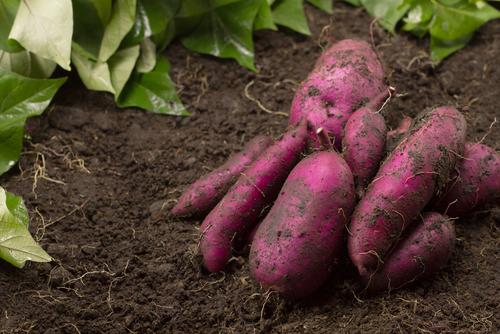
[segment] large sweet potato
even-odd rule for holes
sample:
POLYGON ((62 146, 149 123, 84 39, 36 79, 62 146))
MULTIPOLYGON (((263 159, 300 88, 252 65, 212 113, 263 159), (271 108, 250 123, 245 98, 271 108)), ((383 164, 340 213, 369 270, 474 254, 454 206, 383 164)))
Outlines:
POLYGON ((405 238, 398 243, 394 250, 384 262, 380 270, 374 273, 368 273, 362 277, 368 292, 374 293, 388 290, 388 291, 400 288, 409 284, 429 277, 441 269, 448 261, 452 255, 455 243, 455 232, 454 227, 450 219, 438 213, 431 212, 425 214, 414 223, 412 227, 405 234, 405 238))
POLYGON ((174 216, 194 216, 206 214, 217 204, 227 191, 236 181, 242 172, 244 172, 253 161, 268 147, 272 144, 272 139, 265 135, 261 135, 254 138, 247 143, 242 151, 229 158, 229 160, 221 166, 206 175, 203 176, 187 188, 181 196, 178 202, 171 211, 174 216))
POLYGON ((297 298, 306 296, 315 290, 324 282, 341 253, 344 246, 343 236, 345 231, 345 226, 353 209, 355 200, 353 178, 348 166, 339 154, 325 151, 315 153, 301 161, 291 172, 270 212, 259 226, 252 243, 250 253, 250 268, 252 276, 263 285, 291 297, 297 298))
POLYGON ((441 212, 447 212, 447 215, 454 217, 462 216, 470 212, 475 208, 488 202, 500 199, 500 155, 493 149, 485 145, 476 143, 467 143, 465 146, 464 158, 459 162, 454 176, 450 181, 442 195, 438 200, 435 208, 441 212))
POLYGON ((466 129, 466 123, 462 114, 453 107, 441 107, 428 112, 423 113, 416 117, 414 126, 384 162, 368 189, 356 208, 351 220, 348 241, 349 256, 361 275, 375 271, 381 261, 396 242, 409 222, 413 221, 435 194, 440 191, 447 182, 459 156, 463 154, 466 129))
POLYGON ((284 135, 282 139, 278 141, 266 150, 246 171, 211 212, 207 216, 201 226, 201 251, 203 255, 205 267, 210 271, 214 272, 222 270, 231 256, 233 240, 240 235, 251 230, 266 205, 271 205, 288 175, 299 159, 301 152, 305 149, 307 131, 305 119, 284 135))
POLYGON ((383 68, 371 46, 363 41, 347 39, 334 44, 320 56, 314 68, 306 80, 302 82, 295 95, 291 108, 289 122, 295 124, 305 117, 311 125, 309 132, 309 142, 316 147, 321 147, 315 132, 318 128, 323 128, 328 135, 334 139, 335 146, 340 150, 342 131, 350 115, 355 111, 385 90, 383 68))

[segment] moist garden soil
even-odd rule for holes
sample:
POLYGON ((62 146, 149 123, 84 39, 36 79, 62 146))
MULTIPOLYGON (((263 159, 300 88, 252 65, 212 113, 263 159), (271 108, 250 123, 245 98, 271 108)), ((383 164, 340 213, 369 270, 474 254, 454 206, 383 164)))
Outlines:
MULTIPOLYGON (((390 126, 394 127, 403 115, 413 116, 425 108, 446 104, 456 105, 467 115, 470 141, 480 141, 495 118, 500 118, 500 21, 492 22, 481 28, 468 46, 436 67, 431 66, 427 52, 427 40, 419 41, 408 35, 391 35, 374 25, 370 33, 371 18, 361 10, 337 3, 333 18, 309 6, 307 11, 313 33, 312 38, 306 38, 289 31, 260 31, 255 38, 257 74, 245 70, 233 62, 189 53, 176 42, 166 52, 173 65, 172 76, 193 116, 186 118, 163 116, 132 109, 117 110, 110 95, 86 91, 77 77, 72 77, 44 116, 30 120, 27 129, 29 134, 19 166, 0 179, 5 188, 24 197, 31 216, 31 230, 55 261, 48 264, 29 263, 22 271, 0 263, 0 333, 379 333, 499 333, 499 207, 491 206, 457 222, 457 249, 449 265, 433 279, 391 294, 368 298, 357 293, 354 270, 347 262, 333 273, 332 278, 314 297, 300 302, 286 301, 273 293, 267 294, 249 276, 245 254, 234 257, 225 272, 210 275, 203 270, 197 250, 199 220, 186 221, 173 218, 167 213, 184 188, 202 174, 221 164, 232 153, 238 151, 249 138, 264 132, 276 137, 286 128, 287 118, 264 111, 288 111, 297 84, 311 69, 324 43, 330 40, 357 37, 374 43, 386 68, 388 81, 397 91, 383 112, 390 126)), ((483 143, 499 148, 500 130, 497 123, 483 143)))

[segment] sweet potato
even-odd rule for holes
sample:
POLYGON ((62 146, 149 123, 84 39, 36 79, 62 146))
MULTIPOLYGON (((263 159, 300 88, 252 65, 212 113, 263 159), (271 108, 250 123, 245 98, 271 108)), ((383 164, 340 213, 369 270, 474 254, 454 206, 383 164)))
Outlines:
POLYGON ((485 204, 490 201, 500 200, 500 155, 493 149, 485 145, 476 143, 467 143, 465 146, 464 158, 459 162, 454 176, 450 181, 442 195, 438 200, 434 208, 441 212, 445 212, 452 217, 457 217, 465 215, 477 207, 485 204))
POLYGON ((375 107, 388 95, 384 92, 377 98, 373 102, 366 106, 359 109, 353 113, 347 122, 344 130, 343 145, 343 155, 353 174, 358 197, 362 197, 366 187, 376 173, 381 162, 385 154, 385 147, 387 130, 384 118, 381 114, 376 112, 375 107))
POLYGON ((272 144, 272 139, 265 135, 261 135, 254 138, 247 143, 242 151, 229 158, 229 160, 221 166, 199 179, 187 188, 181 196, 178 202, 171 211, 174 216, 197 216, 205 214, 215 207, 215 206, 225 194, 230 187, 234 184, 242 172, 244 172, 253 161, 268 147, 272 144))
POLYGON ((391 248, 396 242, 409 222, 413 221, 431 199, 435 193, 441 191, 447 182, 459 156, 463 154, 466 130, 466 123, 462 114, 453 107, 441 107, 431 111, 422 113, 416 118, 414 126, 384 162, 353 213, 348 240, 349 256, 361 275, 365 275, 375 270, 391 248))
POLYGON ((407 232, 405 238, 398 243, 394 250, 384 262, 382 268, 375 273, 363 276, 362 277, 368 292, 373 293, 402 288, 408 284, 427 278, 439 271, 450 259, 454 249, 455 241, 455 232, 454 227, 450 219, 438 213, 432 212, 424 214, 407 232))
POLYGON ((312 147, 320 147, 315 131, 322 126, 328 135, 333 138, 336 147, 340 150, 342 131, 350 115, 355 111, 385 90, 383 68, 376 54, 368 43, 358 40, 346 39, 334 44, 320 56, 313 70, 297 90, 291 107, 289 122, 293 124, 299 122, 301 118, 305 117, 311 125, 309 132, 309 141, 312 147))
POLYGON ((210 271, 214 272, 222 270, 231 256, 233 239, 243 233, 250 231, 257 222, 259 215, 266 205, 270 205, 276 197, 287 176, 298 161, 301 153, 305 148, 307 133, 307 127, 305 119, 285 134, 282 139, 278 141, 266 150, 247 170, 238 180, 212 211, 208 214, 201 226, 201 251, 203 255, 205 267, 210 271))
POLYGON ((387 152, 391 152, 393 150, 408 131, 410 129, 413 119, 410 117, 405 115, 398 125, 398 127, 392 130, 387 132, 386 149, 387 152))
POLYGON ((344 243, 343 237, 346 224, 353 209, 355 200, 353 179, 351 171, 340 155, 334 152, 323 151, 315 153, 301 161, 292 171, 286 181, 275 203, 266 217, 259 226, 252 243, 250 253, 250 270, 254 278, 264 286, 275 290, 289 297, 298 298, 306 296, 315 290, 325 281, 336 261, 341 254, 344 243))

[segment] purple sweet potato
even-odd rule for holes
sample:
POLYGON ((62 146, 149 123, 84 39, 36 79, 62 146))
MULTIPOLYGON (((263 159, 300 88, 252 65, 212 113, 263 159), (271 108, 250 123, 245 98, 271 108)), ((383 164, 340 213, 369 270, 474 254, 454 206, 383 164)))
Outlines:
POLYGON ((348 248, 350 258, 362 276, 375 271, 379 264, 397 241, 408 223, 413 221, 435 194, 440 192, 448 181, 451 173, 455 167, 457 157, 463 154, 466 130, 466 123, 462 114, 453 107, 441 107, 418 115, 410 131, 383 163, 374 179, 354 211, 350 225, 350 234, 348 238, 348 248))
POLYGON ((398 127, 394 129, 387 132, 386 147, 386 152, 390 152, 394 149, 410 128, 413 120, 411 117, 405 115, 398 125, 398 127))
POLYGON ((215 206, 226 193, 230 187, 234 184, 242 172, 244 172, 254 160, 256 160, 263 151, 272 144, 272 139, 265 135, 261 135, 254 138, 247 143, 242 151, 229 158, 229 160, 221 166, 208 174, 203 176, 187 188, 181 196, 178 202, 171 211, 174 216, 197 216, 206 214, 215 207, 215 206))
POLYGON ((293 125, 305 116, 311 126, 309 133, 309 141, 311 145, 317 148, 321 146, 315 132, 321 126, 334 141, 336 147, 340 150, 342 131, 350 115, 355 111, 385 90, 383 68, 376 54, 368 43, 358 40, 346 39, 334 44, 320 56, 314 68, 306 80, 302 82, 295 95, 291 108, 289 122, 293 125))
POLYGON ((384 262, 379 271, 361 277, 366 287, 368 292, 373 293, 398 289, 417 281, 430 277, 441 269, 450 259, 454 249, 455 241, 455 232, 454 227, 450 219, 438 213, 430 212, 425 214, 417 220, 410 230, 405 233, 406 237, 398 243, 394 250, 384 262))
POLYGON ((251 230, 256 223, 264 207, 272 203, 290 172, 300 158, 300 154, 305 148, 307 133, 307 126, 304 120, 290 130, 278 141, 266 150, 242 175, 217 205, 207 216, 201 226, 201 251, 203 255, 205 267, 210 271, 214 272, 222 270, 231 256, 233 239, 251 230))
POLYGON ((352 173, 346 163, 338 153, 329 151, 315 153, 304 159, 292 170, 271 210, 259 226, 251 246, 249 263, 252 276, 264 286, 272 289, 292 298, 304 297, 316 290, 326 279, 342 252, 344 241, 345 226, 353 209, 355 198, 352 173))
POLYGON ((376 173, 385 153, 386 134, 387 130, 384 118, 381 114, 376 112, 375 108, 388 94, 384 92, 377 98, 376 98, 366 106, 359 109, 353 113, 346 124, 344 129, 343 146, 343 155, 353 174, 358 197, 362 197, 368 184, 376 173))
POLYGON ((442 195, 438 200, 434 208, 441 212, 446 212, 448 216, 455 217, 462 216, 470 212, 475 208, 488 202, 500 199, 500 155, 493 149, 485 145, 476 143, 467 143, 465 146, 464 158, 459 162, 454 176, 450 181, 442 195))

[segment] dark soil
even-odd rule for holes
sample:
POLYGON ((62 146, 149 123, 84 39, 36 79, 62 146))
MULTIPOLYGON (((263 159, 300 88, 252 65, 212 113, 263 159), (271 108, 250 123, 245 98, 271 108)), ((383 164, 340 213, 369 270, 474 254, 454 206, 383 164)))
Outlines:
MULTIPOLYGON (((330 22, 328 15, 308 7, 314 37, 306 39, 291 32, 260 32, 256 38, 256 62, 260 74, 250 73, 233 62, 188 53, 178 43, 169 48, 167 54, 173 65, 173 74, 183 99, 195 114, 189 118, 168 117, 135 110, 118 110, 109 95, 86 91, 78 80, 72 77, 45 116, 29 121, 28 129, 31 134, 18 168, 0 179, 7 189, 24 197, 32 218, 31 229, 55 260, 49 264, 29 264, 22 271, 0 263, 0 332, 65 333, 363 333, 419 332, 424 333, 498 333, 500 326, 498 314, 500 290, 499 258, 499 207, 490 207, 457 222, 457 249, 451 263, 433 279, 390 295, 368 298, 355 295, 355 275, 351 266, 342 267, 316 296, 304 302, 285 301, 275 294, 268 295, 250 278, 245 257, 234 257, 225 273, 209 275, 200 268, 200 258, 196 254, 198 221, 184 221, 171 218, 167 213, 183 189, 200 175, 219 165, 251 137, 262 132, 277 136, 286 128, 286 118, 264 112, 244 94, 245 86, 254 81, 248 92, 270 110, 287 112, 296 84, 305 77, 321 50, 318 44, 321 32, 330 22), (34 171, 43 167, 47 178, 39 178, 34 188, 34 171)), ((427 54, 427 43, 406 35, 393 36, 375 27, 373 33, 374 42, 386 67, 389 82, 398 91, 384 112, 390 126, 395 127, 404 114, 412 116, 427 107, 448 104, 459 106, 467 115, 470 140, 481 140, 495 117, 500 118, 500 20, 483 27, 468 46, 436 68, 432 67, 427 54)), ((332 35, 336 39, 355 37, 370 40, 370 18, 361 10, 337 3, 331 26, 322 36, 332 35)), ((498 149, 500 136, 497 124, 484 142, 498 149)))

